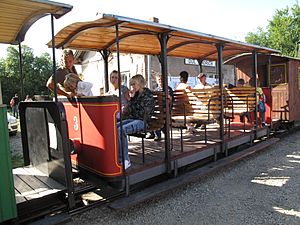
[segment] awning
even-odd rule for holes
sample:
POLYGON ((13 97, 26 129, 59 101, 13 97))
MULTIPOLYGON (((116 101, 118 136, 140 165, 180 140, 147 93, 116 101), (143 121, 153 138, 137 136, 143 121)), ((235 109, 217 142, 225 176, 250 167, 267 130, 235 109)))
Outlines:
MULTIPOLYGON (((153 22, 139 20, 120 16, 103 14, 102 17, 94 21, 73 23, 59 31, 55 37, 55 48, 69 48, 77 50, 92 50, 97 51, 107 49, 105 50, 116 51, 116 24, 118 28, 120 43, 120 52, 153 55, 160 55, 161 48, 158 36, 164 33, 168 33, 169 37, 167 45, 167 56, 182 57, 203 60, 201 59, 217 60, 217 50, 216 46, 220 44, 224 45, 223 52, 223 56, 225 59, 238 54, 247 53, 255 51, 264 54, 279 53, 279 51, 254 45, 236 41, 212 35, 165 25, 153 22)), ((51 48, 51 41, 47 45, 51 48)))
POLYGON ((43 0, 0 0, 0 43, 11 44, 17 44, 23 41, 26 33, 30 26, 34 23, 39 19, 49 14, 53 14, 57 19, 72 10, 72 5, 63 4, 55 2, 43 0))

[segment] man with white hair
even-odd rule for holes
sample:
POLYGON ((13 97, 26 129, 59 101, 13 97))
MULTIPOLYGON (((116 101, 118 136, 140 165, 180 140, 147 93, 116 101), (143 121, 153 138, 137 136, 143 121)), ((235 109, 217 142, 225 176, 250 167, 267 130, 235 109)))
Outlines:
POLYGON ((212 86, 206 82, 206 75, 204 73, 200 73, 197 77, 199 79, 199 83, 193 88, 198 89, 204 89, 211 88, 212 86))

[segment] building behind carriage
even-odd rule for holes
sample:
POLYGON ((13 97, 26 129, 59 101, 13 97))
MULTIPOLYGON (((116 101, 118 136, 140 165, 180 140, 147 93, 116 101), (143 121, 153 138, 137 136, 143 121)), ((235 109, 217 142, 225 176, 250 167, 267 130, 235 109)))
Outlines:
MULTIPOLYGON (((197 76, 201 71, 207 75, 207 81, 212 85, 218 85, 217 63, 214 61, 203 60, 200 68, 198 60, 184 58, 168 57, 168 84, 174 89, 179 82, 179 73, 184 70, 189 73, 189 78, 188 82, 193 88, 197 83, 197 76)), ((122 83, 129 87, 129 81, 131 77, 137 74, 142 74, 147 81, 148 87, 153 88, 155 85, 155 75, 161 71, 161 65, 157 56, 150 55, 126 54, 120 54, 120 70, 122 77, 122 83)), ((84 79, 93 83, 94 85, 95 93, 101 89, 103 89, 105 85, 104 76, 104 62, 100 53, 92 51, 77 51, 75 54, 77 71, 80 71, 84 79)), ((235 84, 235 71, 234 66, 230 65, 223 65, 224 84, 235 84)), ((116 53, 112 53, 109 58, 109 62, 108 67, 109 73, 113 70, 117 70, 118 67, 117 62, 117 57, 116 53)))

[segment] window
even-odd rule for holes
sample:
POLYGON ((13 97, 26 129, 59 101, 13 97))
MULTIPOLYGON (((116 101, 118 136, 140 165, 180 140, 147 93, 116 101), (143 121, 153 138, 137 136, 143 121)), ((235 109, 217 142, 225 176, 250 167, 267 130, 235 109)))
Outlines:
POLYGON ((270 75, 270 81, 271 85, 286 83, 287 83, 286 76, 286 64, 273 64, 272 66, 271 64, 270 75))

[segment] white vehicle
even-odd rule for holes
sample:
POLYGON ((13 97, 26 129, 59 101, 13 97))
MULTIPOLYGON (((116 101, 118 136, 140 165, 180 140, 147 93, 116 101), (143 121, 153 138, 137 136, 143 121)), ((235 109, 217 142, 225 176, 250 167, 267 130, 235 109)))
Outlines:
POLYGON ((10 136, 11 135, 16 135, 17 133, 18 127, 18 123, 16 118, 8 113, 7 114, 8 128, 10 136))

